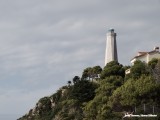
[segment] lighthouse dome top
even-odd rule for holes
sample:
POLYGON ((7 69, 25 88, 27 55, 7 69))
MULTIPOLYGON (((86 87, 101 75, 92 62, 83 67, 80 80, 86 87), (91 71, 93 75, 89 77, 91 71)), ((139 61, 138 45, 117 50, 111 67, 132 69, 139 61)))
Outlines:
POLYGON ((114 30, 115 29, 111 28, 107 31, 110 32, 114 32, 114 30))

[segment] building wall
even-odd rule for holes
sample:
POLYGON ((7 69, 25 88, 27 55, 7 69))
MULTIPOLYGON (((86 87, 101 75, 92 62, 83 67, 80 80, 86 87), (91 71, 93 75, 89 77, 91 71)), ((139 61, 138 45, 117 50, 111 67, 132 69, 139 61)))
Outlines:
POLYGON ((148 59, 147 63, 153 59, 153 58, 157 58, 160 59, 160 53, 156 53, 158 54, 150 54, 148 55, 148 59))
POLYGON ((147 54, 143 56, 138 57, 131 60, 131 64, 134 65, 134 62, 137 60, 139 60, 143 62, 147 63, 153 59, 153 58, 157 58, 160 59, 160 53, 154 53, 152 54, 147 54))
POLYGON ((143 56, 141 56, 133 59, 132 61, 131 59, 131 64, 134 65, 134 62, 138 60, 142 61, 143 62, 148 63, 147 60, 147 55, 143 56))

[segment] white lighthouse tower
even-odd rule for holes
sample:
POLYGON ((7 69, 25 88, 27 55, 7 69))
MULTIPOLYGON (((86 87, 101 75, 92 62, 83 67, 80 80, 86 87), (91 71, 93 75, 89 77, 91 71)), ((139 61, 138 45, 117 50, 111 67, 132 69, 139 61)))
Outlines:
POLYGON ((116 40, 116 32, 115 34, 114 29, 109 29, 107 35, 106 47, 105 60, 105 65, 110 62, 113 61, 118 61, 117 49, 116 40))

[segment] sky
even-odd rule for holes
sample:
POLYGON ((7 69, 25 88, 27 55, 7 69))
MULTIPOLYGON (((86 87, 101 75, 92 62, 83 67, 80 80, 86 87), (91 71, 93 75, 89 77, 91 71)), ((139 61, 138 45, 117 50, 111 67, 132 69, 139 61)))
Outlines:
POLYGON ((80 76, 85 68, 99 65, 103 68, 104 64, 106 41, 106 34, 109 29, 113 27, 117 35, 117 42, 119 63, 126 65, 130 65, 130 59, 136 55, 138 51, 151 51, 156 46, 160 46, 160 0, 138 0, 140 1, 126 0, 121 1, 115 0, 0 0, 0 119, 7 120, 13 120, 20 117, 29 111, 29 109, 33 108, 41 97, 49 96, 56 92, 62 85, 67 85, 67 81, 71 80, 76 75, 80 76))

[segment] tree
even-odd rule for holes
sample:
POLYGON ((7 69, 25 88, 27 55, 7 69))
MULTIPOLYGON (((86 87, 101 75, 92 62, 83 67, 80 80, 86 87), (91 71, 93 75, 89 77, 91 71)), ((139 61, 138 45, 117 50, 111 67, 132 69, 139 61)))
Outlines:
POLYGON ((69 86, 71 85, 71 81, 66 82, 68 83, 68 87, 69 86))
POLYGON ((158 62, 158 59, 157 58, 153 58, 152 60, 148 62, 148 66, 152 68, 153 69, 154 69, 158 62))
POLYGON ((141 77, 135 80, 134 78, 131 78, 125 82, 122 86, 115 90, 109 100, 108 105, 109 106, 111 107, 113 111, 133 111, 134 106, 141 106, 141 105, 146 103, 152 105, 154 104, 159 105, 160 103, 159 93, 160 89, 160 84, 156 84, 154 79, 150 76, 142 75, 141 77))
POLYGON ((82 74, 82 79, 87 80, 85 79, 90 79, 88 80, 92 79, 92 80, 98 77, 98 74, 100 74, 102 70, 103 69, 99 66, 95 66, 93 67, 89 67, 85 69, 84 70, 82 74))
POLYGON ((133 66, 131 68, 131 77, 135 78, 133 79, 138 79, 140 76, 144 74, 147 75, 149 74, 149 68, 146 66, 148 65, 143 62, 139 60, 138 60, 136 61, 135 61, 133 66))
POLYGON ((80 80, 80 77, 79 76, 75 76, 73 79, 73 83, 75 84, 76 83, 80 80))
POLYGON ((101 76, 100 74, 101 79, 103 79, 110 76, 120 76, 124 77, 125 75, 125 68, 124 70, 123 65, 120 64, 116 61, 112 61, 108 63, 106 64, 108 65, 106 65, 101 73, 101 76))
MULTIPOLYGON (((156 81, 156 83, 160 83, 160 59, 159 58, 157 62, 156 63, 155 65, 155 63, 151 65, 154 65, 154 67, 151 66, 151 69, 152 75, 156 81)), ((156 61, 155 59, 154 61, 156 61)))
POLYGON ((82 74, 82 79, 85 80, 89 78, 89 80, 91 76, 91 72, 92 68, 90 67, 89 67, 85 69, 84 70, 82 74))
POLYGON ((94 98, 95 94, 95 90, 97 86, 96 84, 91 82, 87 80, 82 80, 80 81, 75 84, 74 85, 70 94, 72 100, 73 99, 77 100, 82 103, 85 102, 86 102, 94 98))
POLYGON ((85 120, 106 120, 108 118, 112 118, 112 113, 110 108, 107 104, 108 101, 110 96, 111 96, 113 92, 117 87, 121 86, 123 79, 122 77, 118 76, 111 76, 109 77, 108 77, 102 80, 98 81, 99 86, 96 90, 96 95, 93 100, 89 101, 84 108, 85 116, 85 120))
POLYGON ((98 77, 98 73, 99 75, 102 71, 102 68, 99 66, 94 66, 92 69, 92 76, 93 78, 97 78, 98 77))

